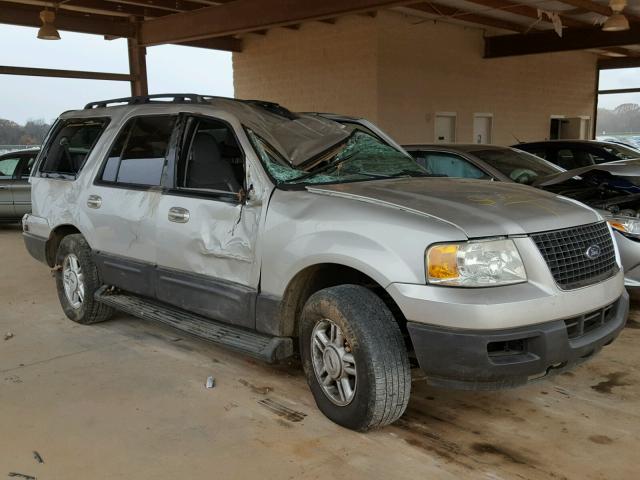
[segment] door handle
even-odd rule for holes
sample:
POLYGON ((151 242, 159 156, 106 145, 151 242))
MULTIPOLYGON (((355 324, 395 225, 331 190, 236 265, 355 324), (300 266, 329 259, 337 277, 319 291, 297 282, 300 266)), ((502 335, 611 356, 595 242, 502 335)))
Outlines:
POLYGON ((171 207, 168 213, 168 217, 169 221, 177 223, 188 223, 190 216, 190 212, 186 209, 179 207, 171 207))
POLYGON ((102 199, 100 196, 96 195, 89 195, 87 202, 87 206, 90 208, 96 209, 100 208, 102 203, 102 199))

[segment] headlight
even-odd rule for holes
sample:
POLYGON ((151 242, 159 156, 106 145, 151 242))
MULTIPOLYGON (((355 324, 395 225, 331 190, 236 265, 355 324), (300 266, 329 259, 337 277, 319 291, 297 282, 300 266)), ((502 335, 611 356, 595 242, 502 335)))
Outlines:
POLYGON ((473 241, 462 243, 434 245, 428 249, 426 259, 427 281, 432 284, 465 287, 483 287, 512 284, 525 282, 527 278, 523 262, 513 241, 509 239, 501 240, 473 241))
POLYGON ((629 217, 610 217, 606 219, 611 226, 611 227, 616 230, 622 233, 635 236, 640 236, 640 219, 633 218, 629 217))

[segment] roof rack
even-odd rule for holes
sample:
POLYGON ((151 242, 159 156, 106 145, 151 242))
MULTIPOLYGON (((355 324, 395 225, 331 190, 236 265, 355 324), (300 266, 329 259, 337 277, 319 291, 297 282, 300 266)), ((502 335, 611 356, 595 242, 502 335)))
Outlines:
POLYGON ((259 100, 250 100, 236 99, 218 96, 183 93, 167 93, 165 94, 156 94, 140 96, 134 96, 91 102, 85 105, 84 109, 90 109, 105 108, 111 106, 133 105, 152 104, 152 103, 161 104, 173 103, 178 104, 210 104, 212 99, 221 99, 239 102, 262 108, 272 113, 292 120, 298 118, 296 114, 274 102, 259 100))
POLYGON ((167 94, 154 94, 150 95, 126 97, 92 102, 85 105, 84 109, 104 108, 110 106, 114 106, 122 104, 130 105, 134 105, 156 103, 185 103, 208 104, 210 99, 216 97, 194 94, 186 94, 182 93, 174 94, 171 93, 167 94))

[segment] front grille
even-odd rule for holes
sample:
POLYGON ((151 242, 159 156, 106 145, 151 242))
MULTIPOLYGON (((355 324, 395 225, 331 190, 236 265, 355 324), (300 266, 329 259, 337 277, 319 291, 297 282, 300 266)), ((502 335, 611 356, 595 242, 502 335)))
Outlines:
POLYGON ((577 288, 596 283, 613 275, 617 270, 613 241, 606 222, 592 224, 530 235, 542 254, 555 280, 560 288, 567 290, 577 288), (594 259, 590 259, 587 255, 587 250, 596 244, 601 253, 594 259))
POLYGON ((575 317, 564 320, 566 326, 569 339, 575 339, 596 329, 610 321, 615 316, 616 310, 616 302, 603 308, 575 317))

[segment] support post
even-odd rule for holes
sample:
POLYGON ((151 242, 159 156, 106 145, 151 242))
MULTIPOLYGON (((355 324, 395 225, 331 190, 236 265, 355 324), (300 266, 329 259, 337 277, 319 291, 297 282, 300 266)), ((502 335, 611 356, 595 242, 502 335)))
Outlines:
POLYGON ((129 67, 131 78, 131 92, 132 96, 139 96, 148 95, 148 88, 146 62, 146 48, 139 45, 137 38, 127 38, 128 48, 129 67))

